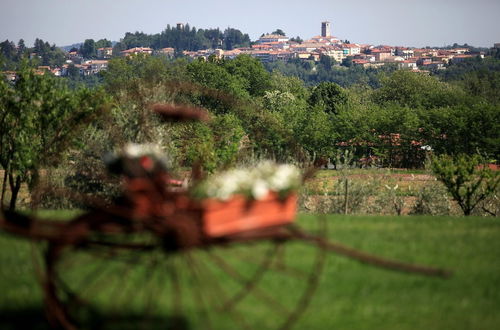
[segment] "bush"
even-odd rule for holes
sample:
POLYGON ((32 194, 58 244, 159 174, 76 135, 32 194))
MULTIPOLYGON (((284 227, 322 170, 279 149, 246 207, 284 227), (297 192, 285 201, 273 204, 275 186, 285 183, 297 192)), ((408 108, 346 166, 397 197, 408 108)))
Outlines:
POLYGON ((449 199, 447 195, 447 191, 445 186, 440 183, 434 184, 428 184, 422 187, 417 193, 415 202, 410 211, 410 214, 415 215, 449 215, 451 211, 451 204, 449 199))
POLYGON ((433 159, 432 164, 432 172, 436 175, 437 179, 444 183, 448 191, 460 207, 466 216, 470 215, 478 205, 486 200, 496 192, 500 185, 500 173, 489 169, 483 158, 478 155, 469 156, 469 155, 462 154, 455 157, 447 155, 442 155, 433 159))

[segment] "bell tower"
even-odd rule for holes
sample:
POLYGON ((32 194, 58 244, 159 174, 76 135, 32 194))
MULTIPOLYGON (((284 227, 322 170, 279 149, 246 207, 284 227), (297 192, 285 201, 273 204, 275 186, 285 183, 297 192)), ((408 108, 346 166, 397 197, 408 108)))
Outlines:
POLYGON ((329 21, 325 21, 321 23, 321 36, 324 37, 330 37, 331 35, 331 30, 330 32, 331 25, 329 21))

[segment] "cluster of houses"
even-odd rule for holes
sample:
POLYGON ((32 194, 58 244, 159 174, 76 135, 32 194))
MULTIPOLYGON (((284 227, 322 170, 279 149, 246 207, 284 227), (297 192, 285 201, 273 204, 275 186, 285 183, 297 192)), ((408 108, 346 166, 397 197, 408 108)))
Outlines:
MULTIPOLYGON (((445 69, 445 64, 461 62, 468 58, 479 56, 484 57, 484 53, 471 53, 468 48, 441 49, 397 47, 383 45, 377 46, 365 44, 349 43, 331 35, 330 28, 330 22, 321 22, 321 34, 301 42, 290 40, 287 36, 275 34, 262 35, 251 47, 237 48, 232 50, 212 49, 207 49, 196 51, 183 51, 184 56, 195 58, 206 58, 213 56, 219 58, 232 59, 242 54, 247 54, 258 59, 262 62, 286 61, 292 59, 319 61, 322 56, 328 56, 340 64, 346 59, 352 59, 352 65, 362 66, 366 68, 373 67, 380 67, 391 62, 400 68, 426 72, 430 70, 445 69)), ((96 74, 108 68, 108 61, 114 55, 112 47, 97 49, 97 59, 84 59, 78 51, 68 52, 66 63, 61 67, 52 68, 47 66, 40 66, 36 72, 42 74, 49 71, 56 76, 67 76, 71 70, 77 69, 80 75, 85 76, 96 74)), ((165 48, 157 50, 146 47, 137 47, 120 51, 120 56, 131 56, 139 54, 154 55, 160 55, 174 57, 175 52, 174 48, 165 48)), ((15 73, 7 73, 9 77, 15 77, 15 73)), ((495 44, 494 48, 500 48, 500 44, 495 44)), ((35 52, 30 56, 36 56, 35 52)))
MULTIPOLYGON (((96 74, 104 70, 107 70, 109 60, 113 55, 113 48, 109 47, 104 48, 99 48, 97 51, 97 59, 85 60, 79 52, 75 51, 67 53, 67 62, 60 68, 57 67, 49 70, 56 76, 67 76, 69 72, 69 68, 73 66, 78 70, 80 75, 85 76, 96 74)), ((121 56, 131 56, 139 54, 152 55, 163 55, 173 57, 175 52, 174 48, 165 48, 158 50, 154 50, 148 47, 136 47, 119 52, 121 56)))
POLYGON ((472 53, 466 48, 444 49, 415 48, 386 46, 387 45, 376 46, 365 44, 347 43, 330 34, 330 22, 322 22, 321 35, 299 43, 291 40, 287 36, 270 34, 264 35, 250 48, 238 48, 228 51, 218 49, 212 50, 208 49, 195 52, 184 51, 184 55, 195 58, 213 55, 218 57, 231 59, 241 54, 247 54, 265 62, 272 62, 281 60, 298 59, 319 61, 322 55, 330 57, 339 63, 348 58, 352 59, 352 64, 366 67, 378 67, 394 62, 400 69, 409 69, 417 71, 427 71, 433 69, 444 69, 446 64, 460 62, 467 58, 478 56, 484 57, 484 53, 472 53))

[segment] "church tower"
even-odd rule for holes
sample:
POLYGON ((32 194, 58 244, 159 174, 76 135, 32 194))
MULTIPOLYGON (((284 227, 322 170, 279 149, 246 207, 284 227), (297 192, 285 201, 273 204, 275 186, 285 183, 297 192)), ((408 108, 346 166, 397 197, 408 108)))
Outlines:
POLYGON ((330 26, 330 22, 328 21, 326 21, 321 23, 321 36, 324 37, 330 37, 331 35, 330 26))

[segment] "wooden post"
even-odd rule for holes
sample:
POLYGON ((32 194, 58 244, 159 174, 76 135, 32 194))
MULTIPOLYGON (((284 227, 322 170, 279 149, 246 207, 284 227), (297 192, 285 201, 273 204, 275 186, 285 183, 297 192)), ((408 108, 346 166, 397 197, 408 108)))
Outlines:
POLYGON ((346 176, 345 181, 345 192, 344 209, 344 214, 348 214, 348 179, 346 176))

